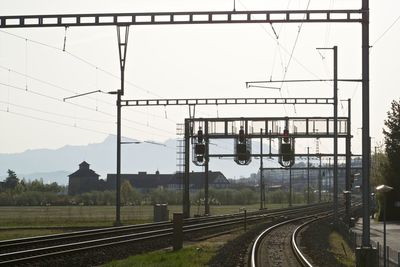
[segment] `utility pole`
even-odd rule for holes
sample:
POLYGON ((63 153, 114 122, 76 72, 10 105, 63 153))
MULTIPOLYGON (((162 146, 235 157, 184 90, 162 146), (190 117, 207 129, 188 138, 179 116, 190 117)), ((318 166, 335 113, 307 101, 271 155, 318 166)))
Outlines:
POLYGON ((189 218, 190 216, 190 197, 189 193, 190 181, 189 174, 190 176, 190 131, 191 133, 190 125, 191 125, 189 120, 185 119, 184 127, 184 131, 185 151, 185 159, 183 185, 183 193, 182 195, 183 199, 182 203, 183 215, 184 218, 189 218))
POLYGON ((377 249, 371 246, 370 237, 370 167, 370 153, 371 149, 370 144, 370 126, 369 121, 370 117, 369 84, 370 79, 369 74, 369 0, 362 0, 362 60, 362 172, 362 205, 363 214, 362 233, 362 246, 356 249, 356 266, 359 267, 363 266, 368 267, 376 266, 378 263, 377 249))
POLYGON ((370 205, 370 173, 369 169, 370 163, 370 139, 369 114, 370 110, 369 105, 369 37, 369 0, 362 0, 362 76, 362 156, 362 167, 363 171, 362 180, 362 192, 363 214, 363 223, 362 246, 365 247, 370 247, 370 223, 369 219, 370 205))
POLYGON ((291 165, 289 168, 289 207, 292 207, 292 174, 291 165))
POLYGON ((309 155, 309 147, 307 147, 307 204, 310 204, 310 172, 309 155))
POLYGON ((262 138, 263 133, 263 129, 261 127, 260 132, 260 209, 261 211, 264 207, 263 205, 263 201, 265 198, 264 193, 264 189, 263 172, 263 136, 262 138))
POLYGON ((206 122, 205 125, 205 156, 204 161, 205 159, 204 167, 205 165, 205 183, 204 187, 205 199, 205 214, 206 216, 210 215, 209 196, 209 147, 208 128, 208 122, 206 122))
POLYGON ((321 201, 321 197, 322 191, 321 193, 322 187, 322 175, 321 171, 322 163, 322 159, 320 155, 319 158, 319 171, 318 188, 318 200, 319 204, 321 201))
POLYGON ((347 222, 348 224, 350 218, 351 198, 351 99, 348 99, 348 119, 347 127, 346 148, 346 173, 345 188, 346 192, 349 192, 345 195, 345 199, 346 207, 345 205, 346 217, 347 222))
POLYGON ((338 155, 337 157, 338 151, 338 115, 338 61, 337 57, 338 59, 337 45, 333 47, 334 57, 334 83, 333 87, 334 93, 334 158, 333 181, 333 187, 334 213, 334 222, 338 224, 338 155))
POLYGON ((125 68, 127 47, 128 43, 129 31, 129 26, 117 26, 117 32, 119 52, 120 65, 121 81, 121 88, 117 92, 117 104, 116 102, 117 108, 117 162, 116 185, 116 219, 114 224, 117 226, 121 225, 120 210, 121 201, 120 203, 121 171, 121 98, 124 94, 124 86, 125 68))
POLYGON ((331 48, 316 48, 319 49, 332 49, 333 51, 333 96, 334 102, 333 100, 334 109, 333 107, 334 118, 333 123, 334 121, 334 137, 333 148, 334 152, 333 161, 333 200, 334 222, 337 223, 338 221, 338 126, 337 128, 338 120, 338 46, 334 46, 331 48))
POLYGON ((332 199, 331 192, 332 194, 331 172, 331 158, 328 158, 328 172, 327 176, 328 182, 328 200, 331 201, 332 199))

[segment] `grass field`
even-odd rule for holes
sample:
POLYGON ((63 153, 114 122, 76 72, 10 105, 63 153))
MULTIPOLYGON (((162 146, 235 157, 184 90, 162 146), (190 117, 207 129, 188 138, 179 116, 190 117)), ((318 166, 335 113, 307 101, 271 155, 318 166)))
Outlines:
MULTIPOLYGON (((8 206, 6 207, 0 207, 0 228, 41 227, 94 227, 111 226, 115 219, 115 206, 24 206, 12 207, 8 206)), ((121 219, 124 224, 134 224, 139 223, 152 222, 153 218, 153 206, 147 205, 143 206, 125 206, 121 207, 121 219)), ((238 213, 240 208, 245 207, 248 211, 257 210, 259 207, 258 203, 253 205, 241 206, 234 205, 224 206, 211 206, 211 215, 234 213, 238 213)), ((182 208, 181 206, 172 205, 168 207, 170 220, 174 212, 181 212, 182 208)), ((192 215, 204 212, 204 207, 191 206, 192 215)), ((280 204, 276 205, 268 205, 269 209, 285 207, 280 204)))
MULTIPOLYGON (((4 240, 18 238, 60 233, 74 230, 72 229, 62 229, 62 227, 103 227, 112 226, 115 220, 115 206, 23 206, 5 206, 0 206, 0 240, 4 240), (55 229, 45 229, 47 228, 57 228, 55 229)), ((123 224, 133 224, 151 222, 153 221, 153 206, 147 205, 142 206, 125 206, 121 207, 121 219, 123 224)), ((215 215, 219 214, 238 213, 239 209, 244 207, 249 211, 257 210, 260 206, 257 204, 244 206, 231 205, 223 206, 211 206, 211 214, 215 215)), ((172 205, 168 207, 170 220, 174 213, 183 211, 181 206, 172 205)), ((200 214, 204 212, 204 207, 191 206, 192 217, 195 214, 200 214)), ((280 205, 269 205, 268 208, 280 208, 284 206, 280 205)))

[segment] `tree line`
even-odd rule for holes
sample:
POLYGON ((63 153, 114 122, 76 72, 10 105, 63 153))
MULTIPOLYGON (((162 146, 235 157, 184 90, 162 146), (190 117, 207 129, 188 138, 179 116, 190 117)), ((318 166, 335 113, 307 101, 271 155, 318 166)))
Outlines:
MULTIPOLYGON (((42 179, 37 179, 30 181, 23 179, 19 179, 14 171, 8 170, 8 177, 1 183, 0 192, 0 205, 5 206, 34 206, 57 205, 115 205, 116 195, 115 191, 94 191, 72 196, 66 194, 67 188, 56 183, 45 184, 42 179)), ((121 205, 150 205, 160 203, 166 203, 172 205, 182 205, 182 191, 159 188, 146 192, 142 192, 125 180, 121 185, 121 205)), ((209 201, 211 205, 247 205, 259 203, 259 192, 256 188, 247 186, 238 186, 234 188, 220 189, 210 188, 209 193, 209 201)), ((288 199, 288 193, 281 191, 267 192, 267 203, 286 203, 288 199)), ((190 193, 191 205, 204 205, 204 190, 190 193)), ((297 192, 294 196, 294 202, 300 203, 304 202, 304 195, 297 192)))

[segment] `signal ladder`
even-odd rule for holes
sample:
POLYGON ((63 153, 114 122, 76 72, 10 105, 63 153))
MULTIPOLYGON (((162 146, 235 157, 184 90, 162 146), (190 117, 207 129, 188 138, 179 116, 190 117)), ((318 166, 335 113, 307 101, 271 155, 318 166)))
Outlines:
POLYGON ((184 128, 184 124, 178 123, 176 126, 176 133, 177 137, 176 142, 176 176, 180 182, 180 189, 183 189, 183 180, 185 168, 185 149, 184 128))

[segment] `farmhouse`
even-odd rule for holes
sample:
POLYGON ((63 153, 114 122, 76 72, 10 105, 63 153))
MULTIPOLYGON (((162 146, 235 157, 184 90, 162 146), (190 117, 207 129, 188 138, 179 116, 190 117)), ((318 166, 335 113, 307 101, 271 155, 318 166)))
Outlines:
MULTIPOLYGON (((107 174, 107 179, 106 181, 99 179, 99 175, 88 167, 91 165, 84 161, 79 164, 79 169, 75 172, 69 175, 68 195, 75 195, 93 191, 115 190, 116 186, 116 174, 107 174)), ((148 192, 155 189, 160 188, 172 190, 183 190, 183 183, 182 176, 178 176, 177 174, 161 174, 158 170, 154 173, 140 172, 136 174, 121 174, 121 183, 125 180, 129 181, 133 187, 144 193, 148 192)), ((209 186, 216 188, 226 188, 229 186, 229 182, 225 176, 220 172, 209 171, 209 186)), ((191 172, 189 177, 190 183, 189 187, 190 191, 196 191, 204 188, 204 182, 205 178, 203 172, 191 172)))
MULTIPOLYGON (((155 174, 149 174, 146 172, 138 172, 138 174, 121 174, 121 181, 126 180, 130 182, 133 187, 143 192, 148 192, 153 189, 161 188, 173 190, 183 190, 183 179, 176 174, 160 174, 158 170, 155 174)), ((215 172, 209 171, 209 183, 210 187, 219 188, 225 188, 229 186, 229 182, 223 174, 219 171, 215 172)), ((191 172, 189 176, 190 183, 189 187, 191 191, 196 191, 204 188, 204 180, 205 180, 203 172, 191 172)), ((116 174, 107 174, 107 188, 115 190, 115 184, 116 174)))
POLYGON ((75 195, 80 194, 91 191, 100 190, 99 175, 88 167, 91 166, 84 160, 83 162, 79 164, 79 169, 75 172, 69 175, 68 194, 71 195, 75 195))

